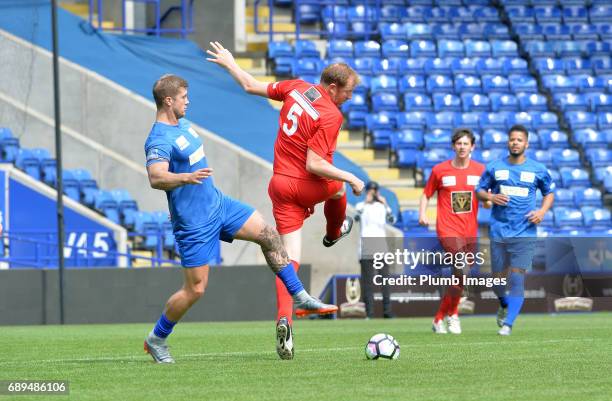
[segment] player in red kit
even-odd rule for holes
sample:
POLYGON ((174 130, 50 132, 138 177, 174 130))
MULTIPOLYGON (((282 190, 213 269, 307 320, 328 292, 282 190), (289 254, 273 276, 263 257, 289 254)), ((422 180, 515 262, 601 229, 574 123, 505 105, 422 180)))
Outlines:
MULTIPOLYGON (((455 152, 455 158, 440 163, 433 167, 431 175, 424 189, 419 208, 419 223, 425 226, 429 225, 426 211, 429 199, 437 192, 437 208, 436 229, 438 237, 445 251, 454 253, 463 252, 476 252, 478 232, 478 201, 474 191, 485 168, 484 164, 469 159, 475 146, 475 135, 468 129, 457 129, 452 136, 452 147, 455 152)), ((441 334, 447 333, 444 318, 450 332, 454 334, 461 334, 461 328, 460 321, 458 317, 458 307, 463 289, 463 284, 449 286, 443 297, 433 322, 433 332, 441 334)), ((453 266, 453 274, 461 279, 465 272, 453 266)), ((491 204, 484 204, 488 209, 491 204)))
MULTIPOLYGON (((209 60, 225 68, 247 93, 265 97, 283 102, 279 119, 279 129, 274 148, 273 176, 269 184, 268 192, 273 205, 273 213, 278 231, 290 258, 297 270, 301 257, 301 231, 304 220, 312 214, 316 204, 324 202, 324 214, 327 222, 323 245, 329 248, 351 231, 353 220, 346 215, 346 196, 344 182, 349 183, 354 194, 359 195, 364 187, 364 183, 352 173, 339 169, 332 164, 338 136, 343 120, 339 105, 351 98, 353 89, 358 83, 358 74, 347 65, 342 63, 329 65, 321 74, 320 84, 316 85, 300 80, 292 80, 270 83, 260 82, 239 67, 230 52, 217 42, 211 44, 213 50, 208 50, 209 60)), ((293 359, 292 317, 293 305, 291 297, 281 282, 277 280, 277 352, 282 359, 293 359)), ((320 314, 335 313, 337 308, 319 309, 320 314)), ((297 316, 313 312, 296 309, 297 316)))

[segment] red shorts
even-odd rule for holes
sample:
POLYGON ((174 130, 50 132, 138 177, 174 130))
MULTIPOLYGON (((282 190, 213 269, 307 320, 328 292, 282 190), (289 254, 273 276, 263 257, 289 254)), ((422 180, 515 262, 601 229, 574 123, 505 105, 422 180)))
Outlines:
POLYGON ((311 180, 296 178, 278 174, 274 174, 272 177, 268 187, 268 193, 271 199, 273 206, 273 215, 275 219, 277 231, 282 235, 290 233, 297 230, 302 227, 304 220, 314 213, 314 206, 319 203, 327 200, 340 191, 343 187, 343 183, 339 181, 329 180, 311 180))

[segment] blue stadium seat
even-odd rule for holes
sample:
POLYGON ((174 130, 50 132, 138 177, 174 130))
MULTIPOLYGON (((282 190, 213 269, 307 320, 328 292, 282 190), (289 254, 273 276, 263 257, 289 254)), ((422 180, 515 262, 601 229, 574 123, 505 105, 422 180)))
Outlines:
POLYGON ((151 213, 149 212, 140 211, 134 214, 134 223, 133 232, 134 232, 141 235, 144 233, 144 227, 145 223, 149 223, 153 222, 153 217, 151 213))
POLYGON ((523 59, 515 58, 511 58, 503 60, 503 73, 508 75, 513 74, 522 74, 526 75, 529 74, 527 61, 523 59))
POLYGON ((269 59, 273 59, 279 57, 294 57, 294 52, 292 46, 286 41, 273 41, 268 43, 268 48, 267 55, 269 59))
POLYGON ((381 44, 375 41, 370 40, 368 41, 360 41, 354 42, 354 54, 355 58, 368 57, 380 57, 381 53, 381 44))
POLYGON ((456 40, 439 40, 437 45, 438 53, 438 57, 464 57, 464 46, 463 42, 456 40))
POLYGON ((456 59, 452 61, 451 67, 452 73, 455 75, 462 74, 473 75, 477 74, 477 65, 478 59, 470 58, 464 57, 466 58, 456 59))
POLYGON ((602 194, 600 190, 595 188, 584 188, 582 189, 576 189, 574 192, 575 206, 578 207, 589 206, 602 207, 602 194))
POLYGON ((507 151, 503 148, 481 149, 477 147, 472 154, 472 159, 481 163, 486 164, 490 163, 490 162, 498 160, 507 155, 507 151))
POLYGON ((576 75, 579 87, 581 92, 602 92, 607 90, 610 92, 612 88, 612 75, 607 75, 594 77, 585 75, 576 75))
POLYGON ((523 43, 525 50, 532 58, 553 57, 557 55, 555 44, 554 42, 536 41, 527 41, 523 43))
POLYGON ((372 78, 370 84, 370 90, 372 94, 380 92, 384 92, 396 94, 397 93, 398 85, 397 79, 393 76, 389 75, 380 75, 372 78))
POLYGON ((492 57, 518 57, 518 49, 517 45, 514 41, 508 40, 490 40, 491 46, 491 53, 492 57))
POLYGON ((477 93, 481 91, 481 87, 482 85, 481 81, 478 76, 468 75, 456 75, 454 81, 454 89, 456 93, 472 92, 477 93))
POLYGON ((349 31, 349 27, 347 22, 325 21, 327 22, 323 22, 323 26, 322 29, 328 33, 332 37, 336 36, 339 37, 346 37, 349 31))
POLYGON ((327 44, 327 51, 326 57, 329 59, 337 57, 353 57, 353 44, 350 40, 331 39, 327 44))
POLYGON ((373 70, 374 62, 379 58, 364 57, 354 58, 354 67, 355 71, 362 75, 371 75, 373 70))
POLYGON ((582 213, 579 209, 564 207, 555 207, 553 210, 554 218, 556 227, 565 227, 570 226, 575 227, 579 227, 583 225, 583 218, 582 213))
POLYGON ((489 97, 491 104, 491 111, 497 112, 498 111, 519 111, 519 104, 518 100, 515 95, 502 93, 490 93, 489 97))
POLYGON ((407 33, 406 26, 402 24, 396 22, 394 23, 379 23, 379 30, 383 41, 391 40, 395 39, 396 40, 403 40, 407 38, 407 33))
POLYGON ((392 149, 420 149, 423 145, 424 138, 423 137, 423 132, 420 130, 405 129, 394 131, 391 137, 390 144, 392 149))
POLYGON ((438 129, 445 129, 450 130, 454 128, 456 117, 459 113, 450 111, 444 111, 436 113, 427 115, 426 122, 427 128, 431 130, 438 129))
MULTIPOLYGON (((586 43, 586 54, 593 56, 605 56, 610 54, 612 46, 612 43, 609 42, 610 38, 607 38, 608 42, 594 41, 590 41, 586 43)), ((609 22, 607 25, 609 33, 611 32, 609 22)))
POLYGON ((454 91, 453 85, 453 81, 451 77, 446 75, 431 75, 427 78, 426 85, 427 90, 431 93, 438 92, 453 93, 454 91))
POLYGON ((425 64, 429 59, 425 58, 410 58, 406 59, 402 59, 399 66, 400 70, 400 74, 405 75, 410 74, 417 75, 421 75, 425 74, 424 68, 425 64))
POLYGON ((465 49, 465 53, 466 57, 491 57, 491 44, 487 41, 472 40, 468 40, 464 42, 465 49))
POLYGON ((537 93, 538 89, 536 79, 529 75, 521 75, 513 74, 508 76, 508 79, 510 86, 511 91, 515 93, 537 93))
POLYGON ((584 40, 597 41, 599 38, 598 30, 595 26, 585 23, 581 23, 570 27, 571 32, 574 40, 584 40))
POLYGON ((534 93, 517 93, 517 99, 519 103, 519 107, 521 111, 547 111, 548 109, 546 97, 540 94, 534 93))
POLYGON ((545 37, 547 41, 567 41, 572 40, 572 34, 569 26, 561 25, 554 23, 552 24, 547 24, 543 25, 543 30, 545 37))
POLYGON ((609 229, 611 226, 611 214, 609 210, 605 208, 596 207, 590 206, 586 206, 581 208, 582 216, 583 214, 584 225, 593 229, 609 229))
POLYGON ((408 149, 402 148, 396 150, 396 162, 397 166, 401 168, 405 167, 409 168, 411 167, 415 167, 417 162, 417 152, 412 149, 408 149))
POLYGON ((421 94, 425 92, 426 85, 424 77, 421 75, 406 75, 401 77, 399 81, 399 90, 401 93, 412 92, 420 93, 421 94))
POLYGON ((308 73, 310 74, 302 74, 297 77, 299 79, 304 81, 315 85, 319 84, 320 77, 316 74, 312 74, 308 73))
MULTIPOLYGON (((449 7, 448 16, 450 20, 456 23, 459 22, 474 22, 474 10, 468 7, 449 7)), ((449 6, 454 5, 449 1, 443 1, 445 6, 449 6)), ((461 6, 461 1, 457 5, 461 6)))
POLYGON ((523 4, 519 6, 506 6, 505 9, 509 19, 514 23, 518 22, 522 22, 535 23, 535 14, 533 9, 529 7, 525 7, 523 4))
POLYGON ((396 5, 383 5, 379 10, 379 21, 390 22, 400 21, 402 16, 405 11, 405 7, 400 7, 396 5))
POLYGON ((412 129, 421 130, 424 128, 426 120, 431 113, 419 111, 399 113, 397 117, 397 129, 412 129))
POLYGON ((594 169, 595 173, 595 180, 598 185, 603 183, 606 177, 611 176, 612 176, 612 165, 609 166, 603 167, 602 167, 594 169))
POLYGON ((462 108, 464 112, 480 111, 487 111, 487 112, 491 110, 490 100, 488 96, 477 93, 462 93, 461 96, 462 104, 462 108))
POLYGON ((550 90, 552 92, 576 92, 578 87, 578 82, 574 76, 568 76, 557 74, 553 74, 549 75, 546 75, 542 77, 543 86, 550 90))
POLYGON ((545 112, 543 113, 535 113, 533 116, 533 127, 539 129, 550 129, 554 130, 559 128, 558 120, 557 115, 551 112, 545 112))
MULTIPOLYGON (((501 112, 484 113, 480 125, 482 130, 493 129, 502 130, 506 130, 506 122, 508 119, 508 114, 511 112, 503 111, 499 111, 501 112)), ((483 141, 483 145, 486 146, 483 141)), ((484 142, 484 135, 483 140, 484 142)))
POLYGON ((320 58, 321 55, 314 42, 307 40, 297 40, 295 43, 295 58, 320 58))
MULTIPOLYGON (((472 11, 474 17, 474 21, 483 22, 491 22, 499 24, 499 15, 497 9, 489 6, 485 7, 480 7, 476 5, 471 5, 470 8, 472 11)), ((467 3, 473 4, 471 1, 467 3)))
POLYGON ((115 199, 110 191, 102 190, 98 190, 94 197, 94 205, 95 209, 99 211, 109 219, 117 224, 120 224, 119 205, 115 199))
POLYGON ((291 57, 277 57, 274 59, 273 68, 275 75, 286 76, 292 74, 292 70, 295 60, 292 55, 291 57))
POLYGON ((320 60, 315 58, 305 58, 301 59, 295 59, 292 65, 292 73, 294 76, 309 75, 320 75, 322 69, 320 60))
POLYGON ((397 75, 399 72, 399 65, 400 63, 398 59, 393 58, 389 59, 378 59, 374 60, 373 65, 373 69, 372 71, 374 75, 397 75))
POLYGON ((436 75, 434 74, 443 75, 449 75, 452 73, 451 66, 451 60, 444 58, 430 58, 425 62, 424 69, 430 75, 436 75))
POLYGON ((409 54, 409 46, 407 42, 403 40, 392 40, 388 40, 382 43, 382 56, 386 58, 396 57, 397 58, 407 58, 409 54))
POLYGON ((542 148, 546 149, 559 148, 568 148, 569 146, 568 135, 563 132, 555 130, 546 130, 542 129, 537 131, 538 132, 542 148))
POLYGON ((565 24, 572 23, 588 23, 588 18, 587 9, 583 5, 579 6, 563 6, 562 14, 563 20, 565 24))
POLYGON ((401 220, 403 229, 409 229, 414 227, 418 227, 419 223, 419 214, 418 210, 414 210, 406 209, 401 211, 401 220))
POLYGON ((601 130, 605 130, 612 129, 612 112, 601 112, 597 113, 597 124, 599 129, 601 130))
POLYGON ((561 93, 559 94, 554 94, 553 97, 554 101, 560 108, 562 112, 569 111, 586 111, 589 109, 589 105, 585 96, 581 94, 567 93, 561 93))
POLYGON ((6 131, 4 131, 4 136, 0 138, 1 157, 3 162, 14 163, 20 151, 20 147, 19 138, 13 137, 9 130, 6 131))
POLYGON ((505 26, 496 22, 487 23, 483 23, 484 27, 484 35, 486 39, 490 40, 494 39, 503 40, 507 40, 511 38, 510 33, 508 27, 505 26))
POLYGON ((596 75, 612 74, 612 60, 609 55, 607 56, 595 56, 591 57, 592 66, 594 71, 596 75))
POLYGON ((387 111, 393 111, 395 112, 399 111, 399 104, 398 99, 396 94, 392 93, 376 93, 372 95, 372 112, 387 111))
POLYGON ((352 98, 348 100, 342 104, 342 112, 347 113, 351 111, 368 111, 368 106, 365 94, 357 93, 353 93, 352 98))
POLYGON ((551 151, 553 159, 553 164, 556 168, 560 169, 564 167, 576 167, 576 168, 581 166, 580 155, 576 150, 572 149, 552 149, 551 151))
POLYGON ((390 145, 390 139, 394 130, 380 129, 375 129, 370 134, 370 143, 372 148, 381 150, 388 149, 390 145))
POLYGON ((360 129, 365 127, 366 123, 367 111, 356 110, 348 112, 348 119, 347 124, 349 129, 360 129))
POLYGON ((574 191, 569 189, 563 188, 557 188, 554 192, 554 198, 555 196, 554 203, 555 207, 574 207, 575 203, 574 202, 574 191))
POLYGON ((573 187, 588 187, 591 185, 589 175, 587 171, 581 168, 576 168, 567 167, 559 169, 561 177, 561 181, 564 187, 568 188, 573 187))
POLYGON ((565 113, 565 117, 569 124, 572 129, 575 130, 583 128, 591 128, 596 126, 597 120, 595 114, 586 112, 578 111, 569 111, 565 113))
POLYGON ((430 23, 434 22, 435 23, 442 23, 451 21, 447 13, 447 7, 431 7, 429 8, 425 8, 423 17, 425 22, 430 23))
POLYGON ((515 33, 520 37, 522 41, 531 41, 536 40, 540 41, 544 40, 543 26, 530 23, 513 23, 512 27, 515 33))
POLYGON ((607 146, 608 142, 606 136, 599 132, 591 128, 585 128, 583 129, 575 130, 573 136, 574 136, 574 140, 584 148, 603 147, 607 146))
POLYGON ((507 148, 507 144, 508 138, 506 133, 500 130, 492 129, 484 129, 482 141, 483 143, 483 149, 503 148, 503 149, 507 148))
POLYGON ((405 93, 403 97, 404 101, 405 111, 433 111, 433 106, 432 101, 430 97, 426 95, 418 93, 405 93))
POLYGON ((507 93, 509 90, 509 82, 507 78, 501 75, 485 75, 481 77, 483 90, 486 93, 490 93, 494 92, 501 93, 507 93))
POLYGON ((88 170, 84 169, 75 169, 71 171, 73 179, 78 183, 78 189, 80 200, 82 203, 90 207, 95 207, 95 196, 99 188, 97 183, 95 179, 93 179, 91 174, 88 170))
POLYGON ((136 218, 135 215, 138 211, 138 207, 137 203, 131 196, 127 190, 123 189, 117 189, 111 191, 111 196, 117 201, 119 208, 120 220, 121 224, 129 228, 134 227, 136 218))
POLYGON ((15 162, 15 166, 24 171, 24 172, 37 180, 41 180, 40 167, 40 162, 39 158, 35 155, 33 151, 29 149, 21 148, 23 149, 19 149, 15 162))
POLYGON ((321 15, 323 21, 331 21, 329 20, 338 21, 347 21, 348 7, 341 5, 328 5, 322 8, 321 15))
POLYGON ((586 150, 586 157, 589 162, 593 168, 605 167, 612 164, 612 150, 603 148, 594 148, 586 150))
MULTIPOLYGON (((433 39, 434 35, 433 29, 431 25, 422 23, 407 23, 404 24, 406 31, 406 38, 411 41, 416 40, 429 40, 433 39)), ((413 6, 407 10, 412 13, 413 6)))
POLYGON ((593 6, 589 11, 589 18, 592 23, 600 22, 604 22, 609 23, 612 19, 612 6, 608 4, 606 5, 601 5, 593 6))
POLYGON ((321 5, 317 3, 304 3, 297 5, 297 10, 296 15, 300 23, 305 24, 314 24, 319 22, 320 18, 321 9, 321 5))
MULTIPOLYGON (((471 129, 473 131, 480 131, 480 121, 483 113, 479 112, 465 112, 456 115, 455 123, 457 127, 463 127, 471 129)), ((478 140, 478 135, 476 132, 475 135, 478 140)))
POLYGON ((586 54, 586 41, 556 41, 555 44, 555 52, 558 57, 580 57, 586 54))
MULTIPOLYGON (((425 9, 428 7, 417 5, 413 2, 411 2, 411 6, 406 8, 406 12, 403 15, 401 21, 404 22, 409 22, 414 23, 410 25, 418 25, 416 23, 421 23, 425 22, 424 17, 425 9)), ((431 3, 428 5, 431 6, 431 3)))
POLYGON ((564 72, 565 65, 563 60, 549 57, 542 58, 537 58, 534 60, 535 68, 539 74, 543 75, 554 74, 563 74, 564 72))
POLYGON ((80 201, 79 183, 75 178, 72 170, 68 170, 64 169, 62 172, 63 186, 63 192, 70 198, 78 202, 80 201))
POLYGON ((447 93, 435 93, 432 95, 434 111, 436 112, 443 111, 461 111, 461 101, 459 97, 453 94, 447 93))
POLYGON ((452 134, 450 130, 436 129, 428 132, 424 135, 424 142, 426 150, 437 148, 447 149, 451 142, 451 138, 452 134))
POLYGON ((464 40, 461 30, 461 26, 454 24, 446 23, 441 24, 436 24, 433 28, 433 38, 440 40, 444 39, 453 40, 458 37, 464 40))
POLYGON ((608 94, 601 93, 589 98, 590 106, 591 111, 596 112, 608 112, 612 111, 612 95, 608 94))
POLYGON ((410 42, 410 57, 414 58, 419 57, 429 57, 433 58, 437 56, 436 47, 435 43, 433 41, 423 40, 415 40, 410 42))
POLYGON ((531 114, 522 110, 521 112, 511 113, 510 112, 509 117, 507 120, 506 127, 509 130, 513 126, 518 124, 522 125, 529 130, 531 130, 533 126, 533 120, 531 114))
POLYGON ((538 150, 528 149, 528 155, 535 160, 545 165, 549 169, 553 167, 554 166, 552 154, 548 151, 544 150, 538 150))
POLYGON ((395 127, 396 113, 390 112, 380 112, 376 113, 368 114, 366 118, 366 127, 367 131, 371 132, 375 130, 382 130, 380 129, 389 130, 393 130, 395 127))
POLYGON ((350 21, 373 21, 376 19, 378 10, 375 7, 367 5, 361 4, 349 7, 347 11, 347 19, 350 21))
POLYGON ((448 148, 446 149, 432 149, 428 151, 422 152, 417 155, 417 159, 416 164, 418 169, 429 169, 443 161, 447 160, 452 157, 451 152, 448 148))
POLYGON ((353 92, 354 94, 356 93, 365 95, 369 92, 371 80, 371 77, 367 75, 359 74, 359 82, 355 88, 353 92))

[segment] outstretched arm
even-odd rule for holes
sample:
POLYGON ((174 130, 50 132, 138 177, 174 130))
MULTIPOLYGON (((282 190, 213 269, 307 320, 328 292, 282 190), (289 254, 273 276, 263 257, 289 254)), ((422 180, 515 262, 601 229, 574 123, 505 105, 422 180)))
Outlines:
POLYGON ((165 162, 158 162, 148 166, 147 170, 150 184, 152 188, 160 190, 169 191, 181 186, 189 184, 201 184, 203 180, 212 175, 213 171, 212 168, 203 168, 190 173, 183 173, 177 174, 169 171, 169 163, 165 162))
POLYGON ((206 59, 209 61, 219 65, 227 70, 231 75, 240 85, 244 90, 250 94, 258 95, 264 97, 268 97, 267 89, 269 84, 257 80, 250 74, 242 69, 236 62, 231 52, 223 47, 220 42, 209 42, 213 50, 207 50, 207 53, 212 57, 206 59))
POLYGON ((324 159, 315 152, 309 148, 307 151, 306 170, 311 173, 330 179, 346 182, 350 185, 355 195, 359 195, 362 191, 364 187, 364 182, 351 173, 338 168, 324 159))

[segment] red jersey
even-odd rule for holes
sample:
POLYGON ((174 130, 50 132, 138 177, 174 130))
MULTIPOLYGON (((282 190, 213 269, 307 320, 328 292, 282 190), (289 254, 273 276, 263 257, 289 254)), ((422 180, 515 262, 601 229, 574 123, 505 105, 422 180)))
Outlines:
POLYGON ((476 238, 478 234, 477 216, 478 212, 478 201, 475 195, 475 190, 485 169, 484 165, 474 161, 470 161, 468 167, 464 169, 454 168, 450 159, 434 166, 430 177, 424 190, 424 194, 430 199, 437 190, 438 194, 436 226, 438 237, 476 238))
POLYGON ((275 174, 281 174, 298 178, 314 180, 326 180, 324 178, 308 172, 306 168, 307 149, 309 148, 330 163, 332 163, 338 135, 343 121, 343 116, 338 108, 320 85, 314 85, 301 80, 289 80, 270 84, 267 89, 269 98, 284 102, 280 112, 278 132, 274 150, 274 160, 273 169, 275 174))

